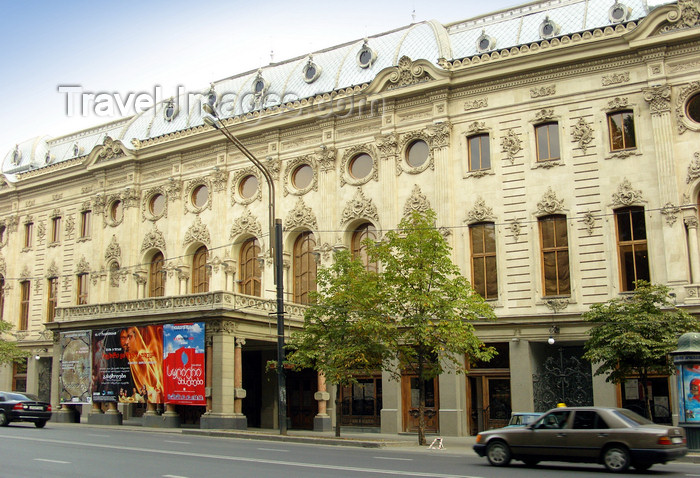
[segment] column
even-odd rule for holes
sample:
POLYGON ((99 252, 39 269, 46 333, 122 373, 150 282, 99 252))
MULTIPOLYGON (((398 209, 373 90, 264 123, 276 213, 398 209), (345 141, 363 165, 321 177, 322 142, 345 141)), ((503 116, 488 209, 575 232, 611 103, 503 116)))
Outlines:
POLYGON ((389 433, 394 434, 403 432, 401 395, 401 380, 393 377, 388 371, 382 371, 382 391, 383 395, 382 400, 383 403, 381 413, 381 433, 389 433))
POLYGON ((533 374, 535 370, 533 366, 529 342, 520 338, 519 341, 510 341, 509 344, 511 387, 511 402, 512 410, 522 412, 534 411, 533 388, 533 374))
POLYGON ((146 297, 146 286, 148 279, 147 271, 143 270, 138 270, 133 273, 134 279, 136 283, 137 289, 137 299, 141 299, 146 297))
MULTIPOLYGON (((330 394, 328 393, 325 375, 318 371, 317 382, 317 391, 314 397, 318 402, 318 413, 314 418, 314 431, 330 431, 332 428, 331 418, 327 412, 327 403, 330 398, 330 394)), ((337 426, 341 426, 338 423, 337 426)))
POLYGON ((439 402, 439 426, 440 434, 444 436, 463 436, 467 435, 467 428, 465 408, 466 406, 466 379, 465 375, 456 371, 453 363, 443 361, 445 372, 440 375, 438 380, 439 390, 438 398, 439 402))
POLYGON ((234 325, 232 321, 220 320, 208 323, 206 331, 207 335, 211 334, 211 380, 210 384, 211 396, 211 409, 201 416, 200 423, 200 429, 231 429, 236 428, 237 422, 234 409, 234 374, 235 350, 234 325))
POLYGON ((246 399, 246 391, 243 387, 242 347, 246 342, 244 338, 236 338, 235 342, 234 361, 234 411, 236 423, 236 429, 247 429, 247 417, 242 412, 243 399, 246 399))
POLYGON ((694 208, 692 211, 693 215, 684 217, 684 223, 686 228, 687 238, 687 244, 690 261, 691 284, 686 286, 686 295, 685 302, 689 304, 694 303, 700 303, 700 252, 698 249, 698 220, 694 208))

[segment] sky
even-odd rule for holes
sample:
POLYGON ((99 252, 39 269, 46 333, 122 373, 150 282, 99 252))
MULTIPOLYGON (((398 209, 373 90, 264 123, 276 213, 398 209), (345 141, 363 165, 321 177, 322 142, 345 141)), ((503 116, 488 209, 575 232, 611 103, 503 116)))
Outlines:
POLYGON ((129 93, 151 92, 159 85, 164 98, 176 95, 179 85, 187 91, 202 91, 212 82, 267 65, 272 60, 281 61, 407 25, 414 21, 437 20, 442 23, 451 23, 528 2, 515 0, 491 0, 485 3, 472 0, 382 0, 357 3, 332 0, 268 0, 206 0, 102 1, 98 0, 32 1, 0 0, 0 91, 3 96, 0 111, 0 159, 19 142, 38 136, 56 137, 120 118, 67 113, 67 96, 58 87, 79 86, 86 92, 118 93, 125 98, 129 93))

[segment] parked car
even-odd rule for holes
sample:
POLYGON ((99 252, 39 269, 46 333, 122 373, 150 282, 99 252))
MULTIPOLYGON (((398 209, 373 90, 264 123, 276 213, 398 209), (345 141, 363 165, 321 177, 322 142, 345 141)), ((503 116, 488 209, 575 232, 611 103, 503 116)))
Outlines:
POLYGON ((15 421, 20 422, 33 422, 37 428, 43 428, 52 415, 51 404, 40 401, 37 396, 21 392, 0 392, 0 426, 6 426, 11 422, 15 421))
POLYGON ((523 412, 513 412, 509 421, 505 428, 518 427, 523 427, 533 422, 542 415, 541 413, 523 412))
POLYGON ((504 428, 489 430, 477 435, 474 450, 480 456, 486 456, 492 466, 507 466, 512 459, 520 460, 529 466, 534 466, 541 461, 555 461, 601 463, 611 472, 624 472, 631 464, 638 470, 647 470, 655 463, 664 463, 681 457, 688 453, 684 429, 678 427, 658 425, 627 409, 600 407, 564 407, 548 411, 533 423, 524 427, 504 428))

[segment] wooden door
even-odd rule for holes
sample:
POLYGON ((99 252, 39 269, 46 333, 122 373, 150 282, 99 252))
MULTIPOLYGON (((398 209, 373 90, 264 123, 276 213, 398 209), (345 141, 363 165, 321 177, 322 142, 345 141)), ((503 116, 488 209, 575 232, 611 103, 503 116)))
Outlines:
MULTIPOLYGON (((417 376, 413 375, 404 375, 402 379, 403 427, 405 432, 417 432, 419 423, 419 381, 417 376)), ((437 432, 439 428, 439 416, 438 377, 425 381, 425 418, 426 432, 437 432)))
POLYGON ((314 418, 317 413, 317 402, 314 398, 314 395, 317 390, 317 378, 316 374, 313 370, 305 371, 295 373, 288 373, 287 378, 287 415, 290 420, 290 428, 295 429, 313 429, 314 418))

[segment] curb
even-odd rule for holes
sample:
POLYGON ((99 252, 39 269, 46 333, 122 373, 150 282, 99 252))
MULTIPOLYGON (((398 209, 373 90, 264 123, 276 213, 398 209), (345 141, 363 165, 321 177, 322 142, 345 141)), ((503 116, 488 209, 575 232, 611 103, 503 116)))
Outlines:
POLYGON ((287 442, 311 444, 317 444, 337 446, 349 446, 367 448, 379 448, 397 446, 404 446, 408 443, 398 441, 394 442, 380 441, 374 441, 339 437, 341 438, 313 437, 272 435, 239 431, 229 431, 185 429, 181 431, 183 435, 193 435, 234 438, 287 442))

